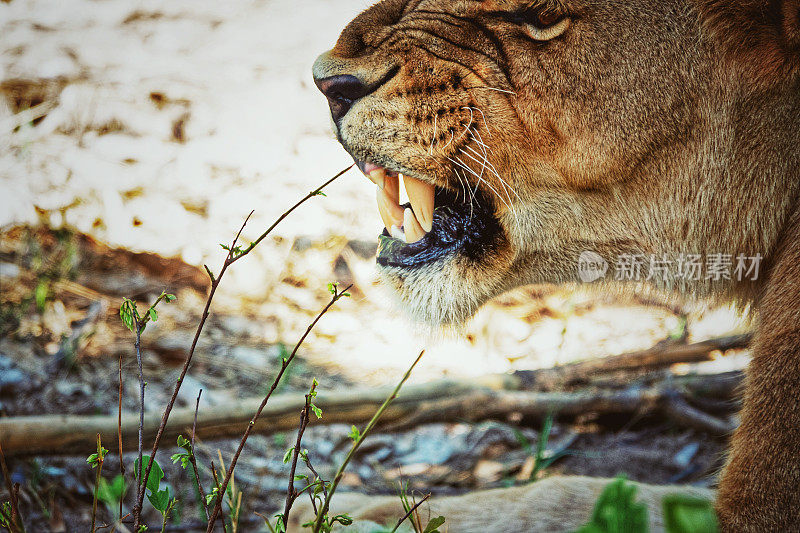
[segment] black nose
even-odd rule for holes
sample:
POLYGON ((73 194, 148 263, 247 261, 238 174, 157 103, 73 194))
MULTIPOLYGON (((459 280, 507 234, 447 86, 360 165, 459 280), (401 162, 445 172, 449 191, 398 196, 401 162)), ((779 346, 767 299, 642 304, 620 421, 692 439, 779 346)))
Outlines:
POLYGON ((347 74, 348 75, 337 75, 319 79, 315 79, 315 83, 319 89, 327 98, 333 119, 337 122, 346 114, 356 100, 370 93, 369 87, 355 76, 347 74))

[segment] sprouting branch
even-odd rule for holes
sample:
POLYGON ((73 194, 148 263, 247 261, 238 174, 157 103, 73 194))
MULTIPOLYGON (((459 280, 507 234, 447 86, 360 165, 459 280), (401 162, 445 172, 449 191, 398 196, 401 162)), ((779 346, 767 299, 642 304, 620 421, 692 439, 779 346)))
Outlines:
POLYGON ((270 388, 253 417, 250 421, 241 439, 238 447, 227 470, 225 478, 221 485, 222 489, 221 493, 217 495, 216 503, 207 527, 207 533, 212 533, 214 524, 221 510, 222 494, 227 487, 234 470, 239 457, 245 444, 257 421, 268 402, 272 394, 277 387, 284 373, 294 358, 299 348, 316 324, 329 309, 341 298, 349 295, 348 291, 353 285, 349 285, 344 289, 340 291, 334 284, 329 287, 332 293, 332 298, 309 325, 295 346, 290 355, 282 360, 282 365, 270 388))
MULTIPOLYGON (((219 273, 215 277, 209 268, 207 270, 212 282, 210 290, 197 328, 191 345, 169 401, 166 406, 154 441, 152 450, 142 479, 147 479, 151 470, 168 421, 184 379, 191 364, 198 341, 208 317, 212 300, 227 268, 240 259, 248 254, 283 220, 291 213, 310 198, 320 195, 321 191, 331 183, 350 169, 354 165, 351 165, 312 191, 286 211, 265 231, 254 241, 243 250, 237 246, 238 239, 250 216, 246 219, 230 246, 227 247, 227 254, 219 273)), ((141 521, 140 517, 144 496, 144 491, 139 491, 134 509, 134 530, 138 529, 141 521)), ((221 500, 218 498, 218 507, 221 500)))
POLYGON ((312 528, 313 533, 319 533, 323 521, 326 517, 333 496, 347 466, 366 437, 371 431, 383 413, 396 397, 402 387, 409 377, 411 373, 424 354, 424 349, 418 356, 406 372, 398 384, 375 413, 362 432, 356 432, 353 445, 342 463, 339 467, 332 481, 328 494, 323 503, 321 508, 318 513, 312 528))

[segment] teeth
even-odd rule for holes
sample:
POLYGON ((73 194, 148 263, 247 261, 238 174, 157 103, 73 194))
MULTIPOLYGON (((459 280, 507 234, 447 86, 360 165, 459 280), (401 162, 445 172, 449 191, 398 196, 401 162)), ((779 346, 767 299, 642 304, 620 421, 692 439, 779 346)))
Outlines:
POLYGON ((434 187, 418 180, 395 173, 388 173, 384 168, 373 168, 369 173, 369 179, 377 184, 376 199, 379 213, 384 224, 392 237, 403 240, 408 243, 416 242, 423 238, 432 228, 432 224, 434 205, 434 187), (402 177, 411 208, 404 208, 399 205, 400 197, 400 191, 399 182, 402 177))
POLYGON ((418 241, 424 237, 426 233, 420 225, 411 209, 406 208, 404 212, 404 219, 403 223, 406 243, 413 243, 418 241))
POLYGON ((398 204, 396 199, 392 199, 388 194, 390 188, 381 189, 376 187, 376 198, 379 212, 385 226, 391 232, 392 226, 402 226, 404 214, 403 210, 398 204))
POLYGON ((385 169, 380 168, 372 170, 369 174, 369 179, 375 183, 379 187, 377 188, 383 189, 385 185, 385 181, 386 175, 385 169))
POLYGON ((434 208, 434 187, 419 180, 401 174, 408 197, 418 224, 426 233, 432 230, 432 220, 434 208))
POLYGON ((399 177, 396 175, 392 176, 387 174, 385 177, 383 190, 386 192, 388 198, 392 200, 392 203, 399 204, 399 177))

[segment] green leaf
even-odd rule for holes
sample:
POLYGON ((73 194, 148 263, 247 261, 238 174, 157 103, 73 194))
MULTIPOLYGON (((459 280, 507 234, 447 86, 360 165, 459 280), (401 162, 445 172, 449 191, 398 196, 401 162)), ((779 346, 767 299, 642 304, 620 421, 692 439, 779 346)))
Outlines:
POLYGON ((150 318, 153 322, 157 321, 158 317, 156 309, 154 307, 150 307, 152 308, 149 308, 148 313, 150 318))
POLYGON ((191 441, 187 439, 182 435, 179 435, 177 439, 177 446, 188 450, 191 446, 191 441))
POLYGON ((170 501, 170 496, 169 489, 165 487, 165 489, 148 494, 148 499, 155 509, 163 513, 167 511, 170 501))
POLYGON ((103 447, 100 447, 100 451, 98 453, 94 453, 89 456, 86 461, 94 468, 103 460, 108 451, 108 450, 103 447))
POLYGON ((433 533, 437 531, 438 527, 445 523, 445 518, 442 516, 438 516, 438 517, 431 519, 422 533, 433 533))
POLYGON ((48 296, 49 292, 49 285, 47 281, 43 280, 38 282, 37 286, 35 288, 34 295, 36 303, 37 308, 40 312, 45 310, 45 306, 46 300, 48 296))
POLYGON ((111 507, 116 506, 123 497, 126 491, 126 484, 122 475, 118 474, 110 483, 104 478, 100 479, 98 487, 98 498, 111 507))
POLYGON ((354 425, 352 425, 350 431, 348 435, 353 441, 358 441, 360 438, 360 432, 358 428, 354 425))
POLYGON ((168 302, 168 303, 173 301, 176 300, 176 296, 173 294, 165 294, 164 297, 166 302, 168 302))
POLYGON ((620 477, 608 484, 601 494, 596 503, 590 522, 578 530, 577 533, 648 533, 648 513, 645 504, 635 502, 636 487, 631 484, 627 484, 625 479, 620 477))
POLYGON ((321 419, 323 414, 322 410, 314 404, 313 403, 309 405, 312 409, 317 418, 317 419, 321 419))
POLYGON ((353 520, 349 515, 345 514, 335 515, 331 520, 332 525, 333 523, 338 522, 345 526, 348 526, 352 524, 353 520))
POLYGON ((335 283, 329 282, 327 285, 327 289, 330 294, 335 295, 336 293, 337 286, 335 283))
POLYGON ((134 325, 134 321, 128 301, 130 300, 124 299, 122 306, 120 308, 120 317, 124 324, 130 331, 135 332, 134 325))
POLYGON ((175 464, 180 461, 182 469, 186 469, 191 463, 190 457, 188 453, 176 453, 171 456, 172 463, 175 464))
MULTIPOLYGON (((158 492, 161 480, 164 478, 164 473, 158 462, 154 460, 150 473, 146 481, 146 488, 153 493, 158 492)), ((140 480, 144 477, 146 468, 150 458, 148 454, 142 457, 142 464, 139 465, 138 457, 135 461, 134 471, 138 473, 138 480, 140 480)))
POLYGON ((666 496, 663 501, 664 516, 667 533, 716 533, 719 529, 716 514, 712 502, 704 499, 682 494, 672 494, 666 496))
POLYGON ((327 196, 324 192, 320 191, 315 191, 314 194, 314 196, 320 196, 327 197, 327 196))
POLYGON ((219 489, 218 487, 213 487, 212 491, 208 494, 206 496, 206 505, 209 506, 216 502, 217 497, 219 489))
POLYGON ((283 459, 283 463, 286 464, 291 460, 293 452, 294 452, 295 448, 296 447, 292 446, 285 452, 283 459))
POLYGON ((10 502, 3 502, 0 508, 0 526, 4 526, 10 530, 10 520, 12 513, 12 508, 10 502))

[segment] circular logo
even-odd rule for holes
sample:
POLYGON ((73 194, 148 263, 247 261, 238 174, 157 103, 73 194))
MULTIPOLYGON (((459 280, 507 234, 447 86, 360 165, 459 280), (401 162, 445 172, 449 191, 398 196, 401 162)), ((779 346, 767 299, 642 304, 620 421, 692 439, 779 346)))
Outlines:
POLYGON ((595 252, 591 251, 582 251, 578 259, 578 275, 581 281, 585 283, 590 283, 605 276, 608 269, 608 264, 605 259, 595 252))

